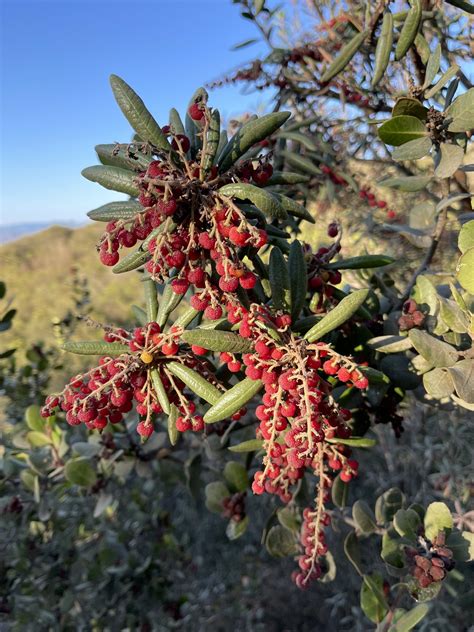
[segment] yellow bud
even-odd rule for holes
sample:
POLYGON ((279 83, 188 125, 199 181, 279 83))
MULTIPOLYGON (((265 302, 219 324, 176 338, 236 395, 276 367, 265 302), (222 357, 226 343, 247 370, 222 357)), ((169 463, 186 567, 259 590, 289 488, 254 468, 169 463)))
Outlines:
POLYGON ((146 351, 143 351, 140 356, 141 361, 146 364, 150 364, 153 360, 153 355, 150 353, 146 351))

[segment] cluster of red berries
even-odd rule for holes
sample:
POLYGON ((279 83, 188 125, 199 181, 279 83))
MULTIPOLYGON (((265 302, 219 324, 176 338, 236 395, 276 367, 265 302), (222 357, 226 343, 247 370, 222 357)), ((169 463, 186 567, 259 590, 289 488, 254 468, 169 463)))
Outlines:
POLYGON ((344 83, 337 83, 338 86, 344 96, 345 100, 349 103, 353 103, 358 105, 361 107, 367 107, 371 105, 371 102, 369 98, 351 88, 348 84, 344 83))
POLYGON ((418 548, 406 547, 405 552, 410 563, 410 572, 418 582, 421 588, 426 588, 435 582, 439 582, 446 578, 448 572, 453 569, 455 565, 452 550, 445 546, 445 535, 444 531, 440 531, 437 536, 432 542, 422 537, 419 538, 419 544, 418 548))
MULTIPOLYGON (((320 247, 317 251, 313 253, 309 245, 305 245, 308 277, 308 291, 312 294, 316 293, 319 297, 318 302, 311 301, 311 308, 314 313, 319 313, 323 308, 325 299, 329 299, 333 296, 334 290, 334 286, 340 284, 342 277, 340 271, 334 269, 328 270, 327 266, 341 249, 339 238, 329 247, 320 247)), ((338 238, 340 233, 340 225, 333 221, 328 227, 328 236, 332 238, 338 238)))
POLYGON ((403 312, 398 321, 400 331, 408 331, 416 327, 420 327, 424 322, 425 318, 425 314, 419 310, 416 301, 412 299, 408 299, 404 304, 402 308, 402 312, 403 312))
POLYGON ((240 522, 244 519, 246 515, 245 508, 245 502, 246 492, 239 492, 228 497, 223 500, 223 516, 236 522, 240 522))
MULTIPOLYGON (((191 285, 196 291, 191 301, 194 308, 206 312, 206 318, 216 319, 222 316, 222 296, 240 289, 250 290, 256 285, 257 277, 242 261, 240 249, 246 247, 257 251, 267 244, 268 236, 264 228, 249 222, 243 211, 230 199, 221 197, 216 189, 233 180, 245 182, 253 181, 257 186, 265 186, 274 171, 268 160, 261 159, 255 164, 249 161, 239 164, 230 175, 217 176, 216 167, 211 168, 205 187, 200 179, 201 168, 198 162, 189 162, 185 154, 190 145, 186 136, 173 134, 173 141, 185 167, 177 165, 164 158, 151 162, 146 171, 136 175, 140 193, 138 199, 144 210, 134 218, 109 222, 100 245, 100 258, 105 265, 114 265, 118 262, 120 246, 129 247, 144 239, 150 256, 146 268, 152 278, 163 283, 175 272, 171 288, 178 294, 185 294, 191 285)), ((209 113, 202 104, 194 103, 189 110, 192 117, 198 122, 209 113)))
MULTIPOLYGON (((316 512, 306 512, 313 521, 307 521, 304 528, 305 552, 300 566, 303 577, 297 580, 298 585, 305 585, 319 574, 317 561, 324 550, 323 538, 320 533, 326 519, 322 508, 328 499, 328 490, 335 472, 340 471, 342 480, 347 482, 357 475, 358 462, 350 458, 350 449, 339 443, 328 443, 327 439, 348 438, 352 434, 348 422, 352 416, 349 410, 339 408, 331 394, 332 388, 325 376, 335 376, 340 381, 364 390, 368 385, 367 379, 353 361, 336 353, 325 343, 310 344, 294 335, 289 328, 292 320, 288 314, 271 315, 267 308, 253 304, 241 317, 238 334, 253 341, 255 352, 242 355, 246 377, 262 381, 265 392, 255 414, 260 423, 257 430, 257 437, 264 440, 263 468, 255 473, 252 489, 255 494, 269 493, 278 495, 283 502, 290 502, 297 481, 309 470, 320 478, 316 512)), ((235 357, 222 357, 230 370, 237 369, 235 357)))
POLYGON ((363 200, 367 200, 369 207, 373 208, 386 209, 387 214, 387 218, 391 220, 396 218, 396 213, 392 209, 388 209, 387 210, 388 203, 384 200, 377 200, 375 195, 369 189, 365 188, 361 188, 359 192, 359 197, 363 200))
POLYGON ((180 413, 175 425, 180 432, 191 429, 195 431, 204 429, 203 417, 196 414, 196 404, 184 391, 184 383, 168 370, 167 363, 172 360, 177 361, 190 368, 197 368, 202 375, 214 380, 208 365, 189 351, 180 351, 179 338, 182 329, 172 327, 168 333, 162 333, 158 323, 152 322, 131 332, 122 329, 109 329, 104 337, 107 343, 121 342, 130 348, 116 358, 105 356, 100 358, 99 365, 85 373, 74 377, 60 394, 48 396, 41 412, 42 416, 49 417, 58 406, 66 413, 66 421, 73 426, 83 423, 90 429, 104 430, 108 423, 115 424, 122 421, 124 415, 134 408, 141 418, 136 431, 143 437, 148 437, 154 432, 153 417, 163 412, 151 373, 152 369, 156 370, 171 403, 176 405, 180 413))
POLYGON ((339 185, 344 187, 348 186, 347 180, 343 177, 335 172, 329 165, 325 164, 321 164, 320 167, 321 170, 334 184, 339 185))

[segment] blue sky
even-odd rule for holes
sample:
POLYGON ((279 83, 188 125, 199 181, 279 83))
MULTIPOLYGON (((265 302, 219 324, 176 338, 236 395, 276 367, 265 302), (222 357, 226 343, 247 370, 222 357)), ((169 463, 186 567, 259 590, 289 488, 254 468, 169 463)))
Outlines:
MULTIPOLYGON (((114 101, 108 82, 109 73, 119 74, 136 89, 160 123, 164 125, 170 107, 176 107, 182 112, 195 88, 264 50, 262 43, 231 53, 231 45, 256 35, 252 23, 241 18, 237 7, 228 0, 55 0, 0 0, 1 18, 1 188, 0 223, 63 220, 84 221, 86 212, 99 205, 121 197, 81 178, 81 169, 96 162, 94 144, 128 140, 132 131, 114 101)), ((240 96, 240 88, 228 87, 212 91, 211 102, 226 117, 262 105, 262 95, 240 96)))

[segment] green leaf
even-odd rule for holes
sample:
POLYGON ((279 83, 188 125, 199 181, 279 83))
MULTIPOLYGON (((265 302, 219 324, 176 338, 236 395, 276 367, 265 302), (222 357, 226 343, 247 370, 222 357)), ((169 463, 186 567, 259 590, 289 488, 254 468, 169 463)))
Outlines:
POLYGON ((165 414, 170 415, 171 409, 169 399, 165 388, 162 381, 159 373, 157 369, 154 368, 150 370, 150 376, 152 380, 153 385, 158 401, 165 414))
POLYGON ((232 46, 230 50, 233 51, 241 49, 246 47, 254 43, 258 42, 258 39, 254 38, 251 38, 239 43, 232 46))
POLYGON ((422 88, 425 89, 430 85, 431 85, 440 68, 441 54, 441 45, 438 43, 433 53, 431 53, 426 67, 425 75, 425 79, 422 88))
POLYGON ((20 478, 23 484, 30 492, 34 493, 36 488, 38 484, 38 475, 33 471, 28 469, 20 471, 20 478))
POLYGON ((283 507, 277 510, 277 518, 279 522, 284 528, 293 533, 299 534, 301 527, 300 523, 295 512, 292 508, 288 507, 283 507))
POLYGON ((211 114, 209 129, 207 135, 207 141, 205 147, 205 154, 202 162, 204 174, 208 173, 213 165, 216 157, 220 139, 220 114, 218 110, 214 109, 211 114))
POLYGON ((245 492, 249 486, 249 481, 246 468, 239 462, 235 461, 230 461, 226 463, 224 470, 224 477, 234 491, 239 492, 245 492))
POLYGON ((433 541, 440 531, 445 531, 449 532, 453 527, 453 521, 451 513, 448 507, 442 502, 432 502, 427 508, 424 520, 425 534, 429 540, 433 541))
POLYGON ((289 165, 297 169, 310 175, 318 175, 318 176, 322 174, 321 170, 308 158, 295 153, 284 150, 279 153, 285 160, 289 165))
POLYGON ((456 277, 461 286, 470 293, 474 295, 474 248, 470 248, 461 256, 457 263, 456 270, 456 277))
POLYGON ((456 530, 450 533, 446 540, 446 544, 453 552, 453 556, 456 561, 467 562, 474 560, 474 533, 466 531, 461 532, 456 530))
POLYGON ((412 7, 409 11, 402 27, 395 51, 395 58, 397 61, 403 58, 414 42, 421 22, 422 14, 422 8, 420 0, 411 0, 412 7))
POLYGON ((239 382, 229 390, 222 395, 218 400, 207 412, 204 417, 205 423, 215 423, 231 416, 247 404, 262 387, 263 383, 259 380, 254 381, 249 378, 245 378, 244 380, 239 382))
POLYGON ((474 14, 474 5, 469 2, 470 1, 464 0, 446 0, 448 3, 469 13, 474 14))
POLYGON ((397 161, 412 160, 417 160, 422 158, 430 152, 433 143, 429 137, 425 137, 412 140, 396 148, 392 153, 392 158, 397 161))
POLYGON ((95 471, 86 457, 79 457, 68 461, 65 466, 64 471, 65 476, 68 481, 73 484, 85 487, 91 487, 97 480, 97 476, 95 471))
POLYGON ((455 77, 459 70, 459 65, 454 64, 445 72, 434 86, 425 93, 425 99, 429 99, 434 96, 437 92, 443 88, 445 84, 449 81, 454 77, 455 77))
POLYGON ((363 572, 361 567, 361 563, 359 545, 358 540, 354 531, 350 531, 345 539, 344 544, 344 551, 346 556, 355 568, 359 575, 363 576, 363 572))
POLYGON ((169 152, 171 147, 161 129, 141 99, 129 85, 122 79, 115 75, 111 75, 110 80, 111 86, 116 100, 120 108, 134 130, 142 140, 150 143, 162 151, 169 152))
POLYGON ((25 420, 27 425, 31 430, 36 431, 42 432, 44 429, 46 423, 46 419, 41 416, 40 412, 41 408, 37 405, 31 405, 26 408, 25 414, 25 420))
POLYGON ((242 353, 248 353, 254 348, 251 341, 231 332, 211 329, 195 329, 183 332, 181 339, 191 345, 196 345, 215 352, 242 353))
POLYGON ((201 313, 200 311, 195 309, 191 307, 188 307, 174 322, 173 324, 178 327, 186 327, 195 319, 197 315, 201 313))
POLYGON ((333 61, 320 78, 320 83, 324 83, 328 82, 346 67, 364 42, 369 32, 368 30, 357 34, 342 48, 338 56, 333 61))
POLYGON ((386 335, 373 338, 367 341, 367 344, 370 348, 383 353, 395 353, 408 350, 413 347, 411 340, 407 336, 386 335))
POLYGON ((445 143, 441 143, 439 153, 439 162, 435 170, 435 176, 439 178, 450 178, 457 170, 463 161, 464 155, 464 149, 458 145, 445 143))
POLYGON ((446 110, 446 117, 453 119, 448 128, 448 131, 455 133, 463 132, 472 130, 474 127, 474 88, 470 88, 469 90, 456 98, 446 110))
POLYGON ((145 171, 152 160, 151 154, 146 155, 134 147, 130 153, 122 147, 118 148, 116 144, 101 144, 95 146, 95 150, 99 158, 100 162, 104 165, 116 166, 128 170, 141 171, 145 171))
POLYGON ((140 213, 146 210, 140 203, 132 200, 127 201, 111 202, 88 212, 87 214, 89 218, 95 221, 108 222, 115 220, 128 220, 133 219, 140 213))
POLYGON ((428 394, 437 399, 442 399, 450 396, 454 390, 454 385, 452 379, 451 379, 447 370, 442 368, 436 368, 423 374, 423 385, 428 394))
POLYGON ((395 514, 393 520, 393 525, 398 534, 411 540, 415 541, 418 533, 418 529, 421 523, 419 515, 412 509, 399 509, 395 514))
POLYGON ((358 530, 362 532, 363 535, 368 535, 376 531, 377 527, 374 516, 372 511, 365 501, 361 500, 357 500, 353 505, 352 510, 352 516, 358 530))
POLYGON ((462 253, 464 253, 468 250, 474 247, 474 219, 462 225, 458 238, 458 246, 462 253))
POLYGON ((395 105, 392 110, 392 117, 403 115, 413 116, 421 121, 426 121, 428 110, 419 100, 414 98, 408 97, 401 97, 397 99, 397 100, 395 105))
POLYGON ((176 426, 176 421, 179 415, 179 410, 175 404, 170 404, 170 412, 168 417, 167 426, 168 435, 170 442, 172 446, 176 445, 178 440, 179 432, 176 426))
POLYGON ((229 521, 226 530, 226 534, 229 540, 233 541, 239 538, 244 534, 248 527, 249 523, 249 517, 245 515, 245 518, 238 522, 232 519, 229 521))
POLYGON ((117 356, 126 353, 130 353, 130 350, 128 346, 120 343, 110 343, 99 341, 83 341, 81 342, 66 342, 61 345, 61 349, 67 352, 76 354, 85 355, 117 356))
POLYGON ((297 319, 305 303, 308 282, 307 279, 307 269, 306 262, 302 246, 298 240, 294 240, 290 247, 288 262, 290 290, 291 316, 294 322, 297 319))
POLYGON ((186 366, 177 362, 170 362, 165 366, 170 373, 181 380, 190 390, 210 404, 216 404, 220 399, 222 394, 215 386, 211 384, 197 372, 186 366))
POLYGON ((422 330, 412 329, 409 333, 410 340, 417 351, 421 355, 434 367, 446 367, 454 365, 459 356, 455 348, 445 342, 441 341, 422 330))
POLYGON ((270 254, 269 271, 269 279, 271 290, 272 301, 276 309, 287 310, 286 292, 289 292, 290 284, 288 270, 284 257, 281 251, 278 247, 273 247, 270 254))
POLYGON ((310 137, 300 132, 290 131, 283 130, 276 135, 276 138, 282 138, 293 141, 305 147, 310 151, 317 151, 317 147, 310 137))
POLYGON ((385 255, 364 255, 360 256, 344 259, 330 263, 324 266, 327 269, 334 269, 338 270, 345 269, 365 269, 381 267, 394 263, 397 260, 392 257, 385 255))
POLYGON ((388 632, 408 632, 411 630, 425 617, 429 610, 429 605, 422 603, 416 606, 412 609, 404 614, 393 624, 389 627, 388 632))
POLYGON ((361 608, 365 615, 374 623, 380 623, 388 612, 388 606, 383 591, 383 587, 384 581, 382 576, 378 573, 374 573, 370 575, 364 575, 360 596, 360 602, 361 608))
POLYGON ((150 259, 152 255, 146 250, 137 249, 138 250, 129 254, 121 259, 118 264, 115 265, 112 270, 114 274, 118 274, 134 270, 142 266, 150 259))
POLYGON ((341 480, 339 473, 334 480, 331 490, 332 501, 337 507, 342 508, 346 507, 349 488, 349 485, 341 480))
POLYGON ((39 431, 31 431, 26 434, 27 440, 33 448, 41 447, 52 444, 52 439, 47 435, 43 432, 39 431))
POLYGON ((257 439, 251 439, 229 447, 229 451, 237 453, 243 453, 255 451, 259 451, 263 446, 264 443, 263 440, 257 439))
POLYGON ((380 181, 378 184, 383 187, 387 187, 397 189, 406 192, 416 192, 425 188, 431 180, 431 176, 406 176, 408 177, 390 178, 380 181))
POLYGON ((375 506, 375 515, 378 524, 385 524, 393 519, 395 513, 404 505, 405 498, 402 492, 397 487, 392 487, 377 498, 375 506))
POLYGON ((474 404, 474 360, 471 358, 467 358, 458 362, 453 366, 448 368, 448 372, 454 384, 455 389, 459 398, 470 404, 474 404))
POLYGON ((299 173, 285 172, 278 171, 274 171, 271 177, 267 182, 265 186, 286 185, 292 185, 296 184, 305 183, 309 181, 309 177, 299 173))
POLYGON ((295 555, 299 552, 299 546, 298 541, 294 534, 287 529, 279 525, 277 525, 270 528, 265 541, 265 545, 271 556, 278 557, 283 557, 295 555))
POLYGON ((219 157, 219 172, 222 173, 226 171, 243 155, 254 145, 268 137, 284 124, 290 116, 290 112, 274 112, 250 121, 243 125, 230 140, 219 157))
POLYGON ((344 323, 355 314, 355 313, 362 305, 366 299, 369 292, 367 289, 355 291, 346 297, 332 310, 327 314, 305 334, 304 338, 311 343, 321 338, 344 323))
POLYGON ((144 285, 146 308, 146 315, 149 322, 155 322, 157 315, 158 306, 157 293, 157 289, 156 282, 149 278, 144 281, 144 285))
POLYGON ((393 42, 393 16, 389 10, 387 10, 384 15, 380 35, 378 39, 375 54, 374 74, 371 83, 372 87, 375 87, 383 76, 388 66, 391 51, 393 42))
POLYGON ((223 510, 223 501, 227 498, 231 496, 231 492, 222 481, 215 481, 206 485, 205 490, 205 503, 208 510, 214 513, 221 514, 223 510))
POLYGON ((428 135, 425 125, 417 118, 413 116, 401 115, 392 118, 381 125, 378 130, 378 134, 381 140, 385 143, 394 146, 398 146, 413 140, 422 138, 428 135))
POLYGON ((283 209, 289 214, 299 218, 304 219, 309 222, 314 224, 315 220, 309 211, 303 206, 294 200, 286 196, 276 192, 272 192, 272 194, 277 200, 280 204, 283 209))
POLYGON ((178 111, 174 108, 171 108, 169 114, 169 124, 172 132, 177 135, 179 134, 186 135, 186 133, 184 125, 178 111))
POLYGON ((172 288, 171 281, 170 281, 165 285, 160 297, 158 310, 156 320, 162 329, 165 326, 168 320, 169 316, 180 303, 183 299, 185 295, 175 293, 172 288))
POLYGON ((95 182, 108 189, 124 193, 133 197, 139 196, 139 188, 135 181, 136 173, 118 167, 110 166, 98 165, 85 168, 81 172, 84 177, 90 181, 95 182))
POLYGON ((328 438, 325 440, 329 443, 339 444, 346 445, 354 447, 363 448, 369 448, 375 446, 377 442, 373 439, 362 437, 353 437, 345 439, 341 438, 328 438))
POLYGON ((266 215, 273 219, 278 219, 282 220, 287 219, 287 214, 275 196, 264 189, 259 188, 253 185, 245 183, 231 183, 220 188, 218 192, 222 195, 229 198, 236 198, 242 200, 249 200, 260 210, 266 215))
POLYGON ((440 296, 439 299, 439 314, 444 323, 448 326, 450 330, 460 334, 468 333, 470 326, 470 320, 467 312, 460 308, 456 301, 444 298, 440 296))
POLYGON ((409 227, 416 230, 432 231, 435 225, 437 215, 434 204, 432 202, 426 201, 427 202, 422 202, 412 207, 409 214, 409 227))

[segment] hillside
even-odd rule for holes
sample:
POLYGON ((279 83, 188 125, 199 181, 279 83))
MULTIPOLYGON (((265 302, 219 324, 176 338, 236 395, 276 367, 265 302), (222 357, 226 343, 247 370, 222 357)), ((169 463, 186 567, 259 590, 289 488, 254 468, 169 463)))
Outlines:
MULTIPOLYGON (((22 350, 32 343, 43 341, 49 345, 56 344, 52 323, 56 319, 61 319, 74 308, 73 290, 74 268, 78 270, 79 276, 87 278, 93 307, 90 316, 101 322, 124 324, 130 317, 130 309, 126 307, 141 301, 139 280, 134 272, 119 278, 100 263, 94 248, 103 227, 97 224, 74 229, 56 226, 40 232, 0 246, 0 278, 7 283, 7 296, 18 311, 12 329, 2 334, 2 348, 14 346, 22 350)), ((96 330, 91 330, 81 322, 74 335, 75 340, 100 336, 96 330)))

